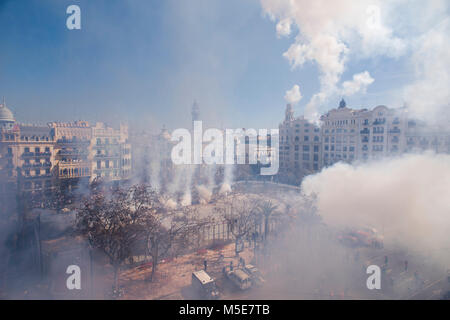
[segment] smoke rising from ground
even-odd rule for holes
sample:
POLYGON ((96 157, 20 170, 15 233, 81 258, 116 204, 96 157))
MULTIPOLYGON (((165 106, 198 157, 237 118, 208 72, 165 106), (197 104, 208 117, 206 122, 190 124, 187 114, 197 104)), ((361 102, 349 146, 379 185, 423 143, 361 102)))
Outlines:
POLYGON ((398 158, 386 159, 353 166, 348 164, 340 163, 328 168, 317 174, 306 178, 301 185, 303 193, 308 196, 313 194, 317 195, 317 206, 318 212, 323 218, 325 222, 344 226, 348 225, 371 226, 384 233, 386 241, 392 241, 409 248, 414 248, 425 252, 438 251, 450 246, 449 236, 450 228, 450 156, 428 153, 406 155, 398 158))

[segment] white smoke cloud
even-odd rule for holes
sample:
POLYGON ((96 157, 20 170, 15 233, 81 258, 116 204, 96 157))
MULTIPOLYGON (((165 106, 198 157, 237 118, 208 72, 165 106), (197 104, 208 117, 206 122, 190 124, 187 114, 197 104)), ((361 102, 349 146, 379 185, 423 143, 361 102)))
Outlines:
POLYGON ((199 186, 196 186, 199 196, 199 201, 201 204, 205 204, 210 202, 211 201, 212 193, 206 186, 202 185, 197 185, 199 186))
POLYGON ((305 108, 305 117, 316 122, 320 116, 319 109, 331 98, 343 91, 347 95, 360 91, 364 92, 372 77, 363 78, 365 73, 354 75, 352 80, 344 82, 339 90, 339 84, 347 63, 351 59, 369 59, 381 56, 396 58, 413 53, 412 58, 412 65, 417 70, 416 75, 417 81, 404 91, 413 110, 428 110, 431 104, 438 104, 448 106, 448 53, 448 22, 442 23, 432 31, 428 31, 448 14, 448 2, 442 0, 426 1, 415 1, 393 0, 389 1, 371 0, 336 0, 332 1, 322 0, 313 1, 303 0, 261 0, 263 11, 273 20, 277 21, 276 30, 279 36, 291 34, 291 26, 295 26, 298 31, 294 41, 283 55, 289 62, 293 69, 301 67, 308 62, 315 63, 319 71, 320 91, 313 95, 305 108), (427 100, 436 83, 441 89, 436 97, 427 100), (437 79, 444 79, 437 84, 437 79))
POLYGON ((400 56, 405 50, 406 46, 403 40, 394 36, 392 29, 384 23, 382 17, 388 15, 391 8, 390 4, 381 1, 365 0, 360 1, 344 0, 329 1, 321 0, 312 2, 307 0, 261 0, 263 9, 272 19, 281 21, 276 26, 278 35, 285 35, 290 33, 291 23, 298 27, 299 33, 294 42, 284 54, 293 68, 301 67, 305 63, 309 61, 316 63, 320 72, 320 80, 321 88, 320 92, 313 96, 306 109, 305 116, 311 119, 318 116, 317 108, 327 100, 332 94, 336 93, 336 87, 345 69, 345 65, 351 53, 363 56, 373 56, 383 54, 390 56, 400 56))
POLYGON ((437 155, 430 153, 416 154, 353 166, 348 164, 339 163, 305 179, 302 184, 302 192, 307 195, 316 194, 318 211, 326 223, 348 225, 371 226, 383 231, 387 240, 398 242, 410 248, 415 248, 427 251, 437 251, 449 246, 448 235, 450 231, 450 155, 437 155))
POLYGON ((342 87, 342 94, 346 96, 349 96, 359 92, 365 93, 368 86, 374 82, 374 80, 370 75, 368 71, 366 71, 361 73, 353 75, 353 79, 351 81, 347 81, 343 82, 342 87))
POLYGON ((291 25, 292 23, 290 19, 283 19, 285 20, 281 20, 276 26, 276 30, 278 38, 279 37, 285 36, 289 36, 291 33, 291 25))
POLYGON ((302 95, 300 91, 300 87, 298 85, 294 85, 291 90, 286 91, 284 98, 287 102, 291 104, 295 104, 299 102, 302 98, 302 95))
POLYGON ((220 194, 227 194, 232 192, 232 190, 230 184, 226 183, 223 183, 220 188, 219 193, 220 194))
POLYGON ((417 80, 413 83, 405 88, 404 99, 407 103, 412 116, 431 122, 446 121, 448 126, 450 119, 449 115, 450 97, 450 21, 448 17, 436 27, 430 30, 418 39, 412 59, 412 63, 414 67, 417 80))

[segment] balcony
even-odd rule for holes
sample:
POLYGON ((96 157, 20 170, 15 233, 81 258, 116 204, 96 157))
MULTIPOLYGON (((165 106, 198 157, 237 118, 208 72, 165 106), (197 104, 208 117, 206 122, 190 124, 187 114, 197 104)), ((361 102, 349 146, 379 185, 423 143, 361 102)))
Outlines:
POLYGON ((90 153, 86 150, 59 150, 57 153, 57 155, 61 156, 66 155, 78 155, 76 156, 82 155, 86 155, 86 156, 90 153))
POLYGON ((120 158, 120 154, 107 155, 101 154, 95 154, 94 157, 96 159, 101 159, 116 158, 120 158))
POLYGON ((35 155, 35 153, 31 152, 24 152, 23 154, 22 152, 22 157, 34 157, 35 155))
POLYGON ((35 156, 51 156, 51 152, 49 151, 45 151, 47 152, 35 152, 35 156))
POLYGON ((385 124, 386 121, 384 119, 382 120, 378 120, 378 119, 374 121, 373 124, 374 125, 380 125, 385 124))
POLYGON ((367 128, 366 128, 362 130, 361 129, 360 134, 370 134, 370 130, 367 128))
POLYGON ((79 140, 77 139, 73 140, 63 139, 58 139, 56 142, 56 144, 61 145, 88 145, 90 144, 90 140, 79 140))
POLYGON ((23 177, 26 179, 40 179, 45 178, 52 177, 52 174, 51 173, 47 173, 45 174, 29 175, 24 175, 23 177))
POLYGON ((29 164, 31 163, 26 163, 21 166, 24 168, 38 168, 47 167, 51 167, 51 162, 46 162, 44 163, 37 163, 29 164))
POLYGON ((401 132, 401 130, 399 129, 393 129, 389 130, 389 133, 392 134, 400 134, 401 132))
POLYGON ((70 162, 59 162, 58 165, 58 177, 63 179, 72 178, 88 177, 90 176, 90 172, 89 163, 87 162, 72 162, 68 161, 70 162))

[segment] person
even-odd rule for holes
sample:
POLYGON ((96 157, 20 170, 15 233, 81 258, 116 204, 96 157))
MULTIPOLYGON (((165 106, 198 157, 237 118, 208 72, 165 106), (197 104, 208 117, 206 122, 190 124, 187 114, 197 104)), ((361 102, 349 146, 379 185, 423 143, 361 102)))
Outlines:
POLYGON ((233 261, 230 261, 230 271, 233 271, 233 261))
POLYGON ((408 262, 409 261, 405 260, 405 272, 409 271, 408 270, 408 262))
POLYGON ((204 263, 204 270, 206 273, 207 269, 207 261, 205 258, 204 263))
POLYGON ((389 264, 388 263, 388 256, 385 256, 385 265, 389 264))

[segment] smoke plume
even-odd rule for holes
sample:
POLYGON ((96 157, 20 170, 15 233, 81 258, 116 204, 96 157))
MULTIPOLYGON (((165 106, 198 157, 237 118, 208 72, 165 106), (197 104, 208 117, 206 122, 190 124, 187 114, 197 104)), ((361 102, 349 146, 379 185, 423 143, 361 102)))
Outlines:
POLYGON ((301 185, 303 193, 308 196, 313 194, 317 196, 317 204, 318 212, 324 219, 326 223, 337 225, 371 226, 384 233, 386 240, 401 244, 408 248, 415 248, 424 252, 435 252, 449 247, 450 217, 450 155, 424 154, 410 154, 398 158, 386 159, 353 166, 348 164, 340 163, 328 168, 317 174, 306 178, 301 185))
POLYGON ((305 107, 305 118, 316 122, 320 116, 320 108, 337 95, 352 95, 358 92, 363 92, 374 80, 366 70, 352 76, 353 80, 340 82, 349 60, 373 59, 379 57, 396 58, 405 57, 409 63, 413 75, 412 83, 405 88, 404 98, 413 113, 435 120, 442 108, 448 108, 449 98, 449 44, 448 1, 412 1, 394 0, 390 1, 368 0, 357 1, 347 0, 326 1, 322 0, 312 2, 305 0, 261 0, 263 10, 272 20, 277 21, 276 30, 278 36, 288 36, 295 30, 299 30, 293 42, 283 55, 289 62, 292 69, 299 68, 309 62, 314 63, 319 71, 320 91, 312 95, 305 107), (441 109, 430 110, 431 105, 439 105, 441 109))

